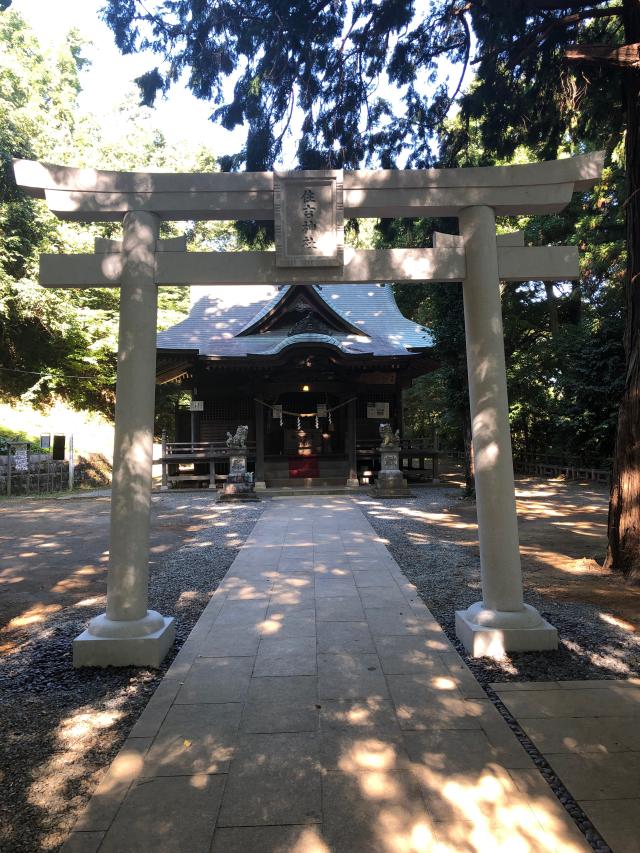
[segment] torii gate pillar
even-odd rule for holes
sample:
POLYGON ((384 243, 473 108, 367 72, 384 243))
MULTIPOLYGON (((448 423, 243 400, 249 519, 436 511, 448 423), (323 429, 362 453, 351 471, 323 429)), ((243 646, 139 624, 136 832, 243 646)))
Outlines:
POLYGON ((466 255, 467 273, 463 283, 463 293, 468 374, 483 600, 456 614, 456 634, 472 656, 498 656, 504 652, 557 649, 557 631, 532 607, 523 603, 523 596, 508 407, 495 219, 494 209, 487 206, 474 206, 460 210, 459 224, 466 255))
POLYGON ((152 212, 130 211, 124 215, 123 230, 117 382, 111 509, 110 549, 106 613, 95 617, 84 632, 74 640, 73 653, 74 666, 136 665, 158 667, 173 643, 175 636, 174 620, 148 609, 148 572, 155 388, 157 298, 155 254, 160 218, 152 212))

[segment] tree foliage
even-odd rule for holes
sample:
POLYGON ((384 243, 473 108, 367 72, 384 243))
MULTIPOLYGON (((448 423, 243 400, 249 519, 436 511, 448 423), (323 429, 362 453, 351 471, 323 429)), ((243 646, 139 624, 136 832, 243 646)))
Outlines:
MULTIPOLYGON (((95 168, 128 169, 147 167, 198 171, 217 168, 213 154, 192 144, 169 144, 155 124, 152 110, 139 107, 134 93, 130 93, 105 123, 79 109, 80 73, 84 65, 80 35, 72 30, 58 53, 45 52, 21 16, 11 11, 0 15, 0 325, 0 400, 24 399, 40 405, 59 395, 79 407, 111 413, 114 400, 119 293, 118 289, 46 290, 38 285, 38 260, 40 252, 92 252, 94 236, 119 237, 118 223, 84 225, 62 222, 51 214, 45 203, 27 197, 15 187, 10 159, 17 157, 95 168)), ((234 234, 226 223, 163 223, 163 236, 186 232, 191 246, 234 245, 234 234)), ((159 324, 163 328, 183 317, 189 302, 187 287, 162 287, 159 292, 159 324)))

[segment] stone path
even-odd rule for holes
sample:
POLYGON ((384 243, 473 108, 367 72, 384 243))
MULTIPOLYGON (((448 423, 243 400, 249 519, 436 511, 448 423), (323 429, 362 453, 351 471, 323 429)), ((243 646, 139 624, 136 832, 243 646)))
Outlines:
POLYGON ((590 848, 362 514, 349 498, 315 498, 275 501, 269 505, 104 778, 66 845, 63 853, 359 853, 403 853, 481 851, 521 853, 528 851, 586 851, 590 848))
POLYGON ((640 679, 631 679, 627 681, 586 681, 536 682, 492 685, 503 701, 611 848, 617 853, 640 853, 640 679))

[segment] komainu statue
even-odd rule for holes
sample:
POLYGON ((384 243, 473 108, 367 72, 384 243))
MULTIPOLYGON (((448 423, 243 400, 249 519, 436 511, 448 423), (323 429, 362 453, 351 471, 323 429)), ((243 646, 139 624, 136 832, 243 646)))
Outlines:
POLYGON ((246 443, 248 432, 248 425, 242 425, 237 427, 235 434, 233 436, 231 432, 227 432, 227 439, 226 443, 227 447, 234 449, 242 449, 246 448, 246 443))
POLYGON ((382 440, 381 447, 397 447, 400 443, 400 434, 398 429, 394 434, 389 423, 381 423, 379 427, 379 432, 382 440))

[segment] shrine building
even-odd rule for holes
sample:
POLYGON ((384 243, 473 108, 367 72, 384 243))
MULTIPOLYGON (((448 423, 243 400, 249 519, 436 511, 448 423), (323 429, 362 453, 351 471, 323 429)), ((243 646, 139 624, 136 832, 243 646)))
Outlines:
POLYGON ((319 486, 354 486, 368 481, 366 469, 374 469, 381 423, 388 423, 403 434, 402 395, 415 378, 434 369, 431 337, 426 329, 404 317, 397 306, 390 284, 334 284, 227 287, 213 287, 193 302, 189 315, 182 322, 158 334, 157 383, 179 382, 182 389, 191 393, 192 404, 177 408, 174 441, 164 443, 163 459, 180 455, 188 465, 165 465, 165 486, 196 479, 222 482, 227 468, 226 437, 241 425, 248 425, 249 468, 255 472, 256 487, 319 486))

